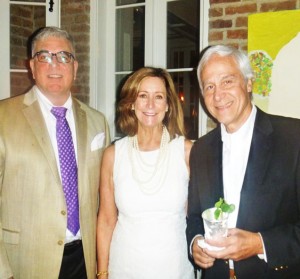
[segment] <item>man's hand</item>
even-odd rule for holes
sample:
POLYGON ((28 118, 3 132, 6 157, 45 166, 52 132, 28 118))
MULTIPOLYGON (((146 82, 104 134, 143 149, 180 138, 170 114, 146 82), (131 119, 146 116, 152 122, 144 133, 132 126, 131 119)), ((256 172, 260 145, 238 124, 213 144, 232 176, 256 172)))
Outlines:
POLYGON ((208 255, 205 251, 205 249, 202 249, 198 244, 198 240, 204 239, 204 237, 196 237, 192 245, 192 255, 195 263, 200 267, 204 269, 206 269, 212 267, 214 263, 215 259, 215 258, 208 255))
POLYGON ((211 258, 222 259, 226 260, 231 259, 235 261, 243 260, 255 255, 262 254, 263 252, 263 246, 261 238, 259 234, 239 229, 234 228, 228 230, 228 236, 223 238, 215 239, 208 239, 204 240, 211 246, 224 247, 224 249, 217 251, 209 251, 208 249, 204 249, 205 254, 211 258))

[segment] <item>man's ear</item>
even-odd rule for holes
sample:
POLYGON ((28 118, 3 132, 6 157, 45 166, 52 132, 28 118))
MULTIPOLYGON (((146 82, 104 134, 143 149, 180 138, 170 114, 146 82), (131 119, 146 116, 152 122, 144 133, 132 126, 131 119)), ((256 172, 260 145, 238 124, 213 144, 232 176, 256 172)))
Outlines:
POLYGON ((76 60, 72 63, 74 63, 74 81, 76 79, 77 75, 78 65, 78 61, 76 60))
POLYGON ((247 84, 247 92, 250 93, 252 92, 252 84, 253 86, 252 81, 251 79, 248 79, 247 84))
POLYGON ((35 72, 34 70, 35 68, 34 62, 34 59, 30 59, 29 63, 32 74, 32 78, 35 79, 34 71, 35 72))

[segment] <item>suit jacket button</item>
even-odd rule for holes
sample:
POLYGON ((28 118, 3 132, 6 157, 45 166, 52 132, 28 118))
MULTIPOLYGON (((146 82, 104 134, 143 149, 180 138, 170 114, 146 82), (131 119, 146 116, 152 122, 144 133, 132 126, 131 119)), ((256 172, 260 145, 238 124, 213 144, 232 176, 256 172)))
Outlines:
POLYGON ((66 215, 66 211, 64 209, 63 211, 62 209, 61 214, 65 216, 66 215))
POLYGON ((58 245, 63 245, 64 243, 64 241, 60 240, 58 241, 58 245))

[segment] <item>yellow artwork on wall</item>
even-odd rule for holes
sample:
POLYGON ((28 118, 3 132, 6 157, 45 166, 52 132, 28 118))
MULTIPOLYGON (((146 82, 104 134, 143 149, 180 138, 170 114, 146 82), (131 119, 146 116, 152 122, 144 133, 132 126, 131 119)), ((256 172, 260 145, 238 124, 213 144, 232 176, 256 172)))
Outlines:
POLYGON ((248 55, 255 73, 255 80, 253 88, 253 96, 255 104, 263 110, 275 114, 300 118, 300 92, 299 88, 300 72, 300 10, 285 11, 262 13, 250 15, 248 19, 248 55))

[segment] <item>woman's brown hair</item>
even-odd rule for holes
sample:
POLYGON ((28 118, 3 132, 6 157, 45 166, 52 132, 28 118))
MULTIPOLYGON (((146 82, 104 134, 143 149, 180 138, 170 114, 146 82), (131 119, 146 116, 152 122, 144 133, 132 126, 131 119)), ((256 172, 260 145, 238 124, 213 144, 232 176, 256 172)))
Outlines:
POLYGON ((140 85, 143 79, 147 77, 159 77, 164 83, 166 88, 167 96, 168 111, 166 112, 163 123, 167 128, 172 140, 176 135, 185 135, 183 111, 171 76, 164 68, 144 67, 132 73, 126 81, 121 90, 120 96, 120 100, 117 107, 118 115, 117 123, 121 131, 128 136, 133 136, 137 133, 138 127, 138 122, 135 113, 132 109, 132 106, 136 100, 138 95, 140 85))

